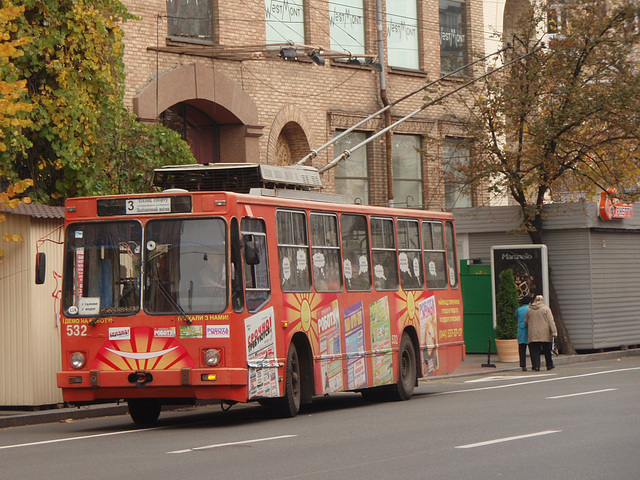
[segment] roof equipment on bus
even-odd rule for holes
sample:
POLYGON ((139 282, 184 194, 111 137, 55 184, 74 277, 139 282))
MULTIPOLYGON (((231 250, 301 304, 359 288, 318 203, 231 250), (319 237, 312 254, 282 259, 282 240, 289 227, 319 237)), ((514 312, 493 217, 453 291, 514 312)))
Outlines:
POLYGON ((317 168, 299 165, 285 166, 278 166, 248 163, 209 163, 207 164, 175 165, 154 169, 152 185, 165 189, 184 189, 188 191, 228 191, 240 193, 250 193, 251 189, 279 189, 308 191, 322 189, 322 183, 317 168))

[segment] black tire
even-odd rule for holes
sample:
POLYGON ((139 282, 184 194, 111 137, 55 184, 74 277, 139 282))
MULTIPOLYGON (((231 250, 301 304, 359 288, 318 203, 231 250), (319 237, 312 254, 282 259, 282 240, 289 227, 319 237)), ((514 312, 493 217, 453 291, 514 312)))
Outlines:
POLYGON ((401 340, 398 357, 398 380, 394 388, 394 396, 396 400, 404 401, 410 399, 413 394, 417 378, 417 370, 415 352, 414 346, 408 334, 404 333, 401 340))
POLYGON ((298 354, 295 346, 292 342, 287 355, 286 370, 286 389, 285 396, 277 399, 276 409, 279 416, 285 418, 295 417, 300 409, 302 393, 301 376, 301 369, 298 354))
POLYGON ((148 399, 145 398, 141 399, 127 399, 129 413, 132 419, 136 424, 143 425, 151 425, 156 423, 160 414, 162 406, 160 402, 156 399, 148 399))

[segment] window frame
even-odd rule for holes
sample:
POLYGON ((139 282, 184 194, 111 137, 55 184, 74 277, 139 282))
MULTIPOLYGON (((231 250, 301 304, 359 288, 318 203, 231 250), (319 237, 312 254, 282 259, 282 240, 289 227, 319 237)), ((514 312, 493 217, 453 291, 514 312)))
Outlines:
MULTIPOLYGON (((448 288, 447 271, 447 265, 446 248, 444 234, 444 226, 442 221, 429 219, 421 221, 421 236, 423 253, 424 271, 426 286, 429 290, 443 290, 448 288), (436 284, 429 282, 429 275, 433 276, 429 267, 430 263, 436 261, 441 261, 443 270, 442 273, 443 279, 436 284), (426 242, 425 231, 425 225, 430 225, 430 241, 426 242), (432 226, 437 224, 440 228, 440 234, 438 238, 432 226), (440 244, 436 245, 436 237, 440 244)), ((434 262, 434 269, 436 269, 436 279, 439 280, 438 275, 437 266, 434 262)))
POLYGON ((374 286, 377 291, 397 291, 399 287, 398 262, 395 232, 395 221, 394 217, 376 216, 371 215, 369 219, 370 223, 371 254, 374 277, 374 286), (379 222, 382 227, 379 231, 379 235, 375 224, 379 222), (379 245, 377 240, 382 240, 379 245), (386 222, 390 222, 390 228, 386 222), (387 242, 391 239, 391 245, 387 242))
MULTIPOLYGON (((210 13, 209 24, 210 36, 199 36, 190 31, 189 34, 179 33, 172 33, 170 29, 170 22, 173 21, 188 20, 195 20, 195 18, 183 17, 173 17, 169 11, 169 3, 180 3, 177 8, 179 8, 184 4, 189 5, 189 0, 167 0, 166 3, 167 27, 167 36, 171 41, 187 43, 193 43, 210 45, 215 43, 214 35, 215 31, 214 19, 215 15, 214 6, 214 0, 206 0, 208 7, 208 13, 210 13)), ((191 28, 186 29, 191 30, 191 28)))
POLYGON ((276 209, 276 225, 279 265, 280 280, 283 293, 307 293, 312 291, 311 265, 310 258, 310 250, 307 218, 307 214, 304 210, 284 209, 276 209), (301 221, 296 222, 290 221, 288 227, 285 223, 281 223, 281 219, 286 215, 293 221, 293 215, 302 215, 301 221), (295 259, 293 255, 283 255, 285 249, 293 253, 295 250, 295 259), (305 263, 303 269, 301 262, 301 252, 305 255, 305 263), (302 232, 295 233, 295 227, 303 227, 302 232), (292 243, 301 239, 304 243, 292 243), (297 275, 292 275, 294 267, 297 275), (284 266, 286 258, 288 265, 284 266), (287 268, 289 273, 287 278, 286 272, 287 268), (284 239, 280 236, 285 236, 289 237, 284 239), (287 227, 285 232, 282 227, 287 227))
MULTIPOLYGON (((400 282, 403 290, 423 290, 425 286, 424 267, 422 249, 422 240, 421 242, 422 232, 420 222, 414 218, 396 218, 396 238, 398 253, 398 264, 400 272, 400 282), (405 237, 401 232, 400 224, 415 224, 417 236, 417 246, 403 245, 401 240, 405 237), (408 274, 404 272, 403 267, 404 262, 402 258, 403 254, 407 256, 407 268, 408 274), (410 279, 417 277, 417 282, 411 282, 410 279), (416 259, 419 272, 415 272, 416 264, 416 259), (408 260, 413 256, 413 261, 408 260)), ((407 229, 407 236, 410 233, 407 229)), ((406 238, 410 241, 409 237, 406 238)))

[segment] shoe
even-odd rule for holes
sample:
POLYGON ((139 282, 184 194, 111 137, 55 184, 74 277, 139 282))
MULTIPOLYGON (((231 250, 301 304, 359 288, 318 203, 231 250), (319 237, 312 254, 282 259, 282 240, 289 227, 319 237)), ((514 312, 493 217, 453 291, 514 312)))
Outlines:
POLYGON ((550 366, 549 367, 548 365, 547 370, 551 370, 555 368, 555 366, 553 365, 550 366))
POLYGON ((522 367, 522 371, 525 372, 527 371, 527 368, 526 367, 522 367))
POLYGON ((535 369, 531 369, 534 371, 540 371, 540 368, 533 368, 535 369))

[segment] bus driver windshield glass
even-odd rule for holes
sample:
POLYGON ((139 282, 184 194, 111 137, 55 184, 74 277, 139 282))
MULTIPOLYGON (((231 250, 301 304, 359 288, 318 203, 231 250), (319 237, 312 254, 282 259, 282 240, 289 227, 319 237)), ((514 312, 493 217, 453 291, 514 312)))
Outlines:
POLYGON ((207 218, 190 220, 157 220, 149 221, 146 226, 144 251, 145 259, 145 291, 144 302, 145 310, 150 313, 174 313, 182 311, 187 314, 220 313, 226 309, 228 294, 226 264, 226 223, 223 219, 207 218))

